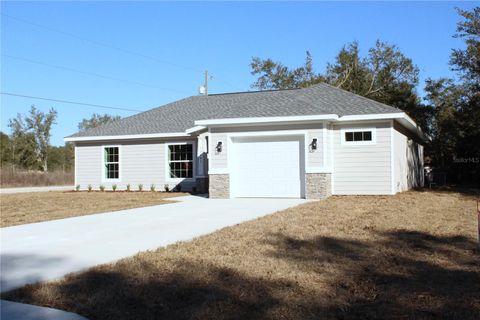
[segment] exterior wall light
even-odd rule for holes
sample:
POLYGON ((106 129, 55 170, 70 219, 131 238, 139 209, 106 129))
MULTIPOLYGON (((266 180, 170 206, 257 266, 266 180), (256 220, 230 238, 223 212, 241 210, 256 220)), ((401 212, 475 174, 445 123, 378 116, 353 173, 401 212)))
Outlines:
POLYGON ((216 150, 218 153, 222 152, 222 143, 223 142, 219 141, 216 146, 216 150))
POLYGON ((317 138, 314 138, 312 141, 311 146, 312 150, 316 150, 317 148, 317 138))

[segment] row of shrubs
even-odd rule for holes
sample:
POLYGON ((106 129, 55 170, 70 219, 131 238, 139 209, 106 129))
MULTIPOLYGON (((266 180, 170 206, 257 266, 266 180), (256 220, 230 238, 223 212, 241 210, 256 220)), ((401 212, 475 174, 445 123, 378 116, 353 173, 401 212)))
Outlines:
MULTIPOLYGON (((156 191, 156 187, 155 183, 150 185, 150 189, 151 193, 156 191)), ((143 184, 138 184, 138 191, 140 191, 140 192, 144 190, 144 188, 143 184)), ((114 192, 116 191, 118 186, 114 183, 111 187, 112 191, 114 192)), ((164 191, 169 193, 170 189, 169 185, 164 185, 164 191)), ((132 185, 128 184, 126 186, 126 191, 128 192, 132 191, 131 186, 132 185)), ((87 187, 88 192, 90 192, 94 189, 90 183, 87 187)), ((106 188, 104 185, 100 185, 99 187, 100 191, 104 192, 106 188)), ((81 187, 78 183, 76 186, 76 191, 80 191, 81 187)), ((181 191, 180 189, 180 185, 179 185, 175 188, 177 191, 181 191)))

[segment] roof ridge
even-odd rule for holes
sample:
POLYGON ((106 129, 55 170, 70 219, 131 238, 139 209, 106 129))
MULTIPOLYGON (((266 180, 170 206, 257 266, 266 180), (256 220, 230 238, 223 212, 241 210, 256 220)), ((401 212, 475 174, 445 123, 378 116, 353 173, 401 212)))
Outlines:
POLYGON ((338 87, 327 83, 326 82, 322 82, 311 86, 307 88, 310 88, 314 86, 318 86, 322 85, 333 89, 347 94, 351 96, 372 102, 391 108, 398 109, 396 110, 402 111, 402 110, 396 107, 380 102, 371 98, 366 97, 361 95, 338 87))
POLYGON ((306 89, 304 88, 285 88, 283 89, 271 89, 263 90, 247 91, 229 92, 219 93, 204 95, 199 95, 200 97, 205 96, 203 97, 213 96, 232 95, 237 94, 256 93, 272 92, 289 91, 293 90, 297 90, 306 89))

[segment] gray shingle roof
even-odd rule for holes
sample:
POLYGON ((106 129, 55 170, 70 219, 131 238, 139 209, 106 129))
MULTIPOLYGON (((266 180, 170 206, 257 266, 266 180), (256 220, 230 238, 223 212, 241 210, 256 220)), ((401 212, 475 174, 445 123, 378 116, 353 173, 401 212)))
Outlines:
POLYGON ((183 132, 187 129, 193 127, 196 120, 231 118, 294 116, 332 114, 337 114, 337 116, 402 112, 400 110, 332 86, 325 84, 318 84, 307 88, 234 93, 224 94, 213 94, 206 96, 193 96, 125 118, 115 122, 74 134, 68 137, 103 136, 128 135, 183 132))

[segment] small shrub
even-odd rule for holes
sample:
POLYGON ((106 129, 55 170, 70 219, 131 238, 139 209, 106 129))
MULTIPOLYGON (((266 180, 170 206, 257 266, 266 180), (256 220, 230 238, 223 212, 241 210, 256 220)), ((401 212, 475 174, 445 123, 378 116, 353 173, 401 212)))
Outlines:
POLYGON ((92 190, 92 186, 90 183, 87 188, 88 188, 88 192, 91 192, 92 190))
POLYGON ((139 184, 138 187, 138 189, 140 192, 143 191, 143 184, 139 184))
POLYGON ((164 187, 165 192, 169 192, 170 190, 169 185, 167 184, 165 184, 164 187))
POLYGON ((104 185, 100 185, 99 189, 100 189, 101 192, 104 192, 105 190, 105 186, 104 185))
POLYGON ((113 192, 115 192, 117 188, 117 185, 115 184, 113 184, 112 187, 113 192))
POLYGON ((131 191, 131 186, 132 185, 128 184, 126 186, 126 191, 129 192, 131 191))
POLYGON ((80 191, 80 186, 78 183, 75 188, 75 189, 77 192, 80 191))
POLYGON ((155 184, 151 184, 150 186, 150 190, 151 192, 155 192, 155 188, 156 188, 155 184))

